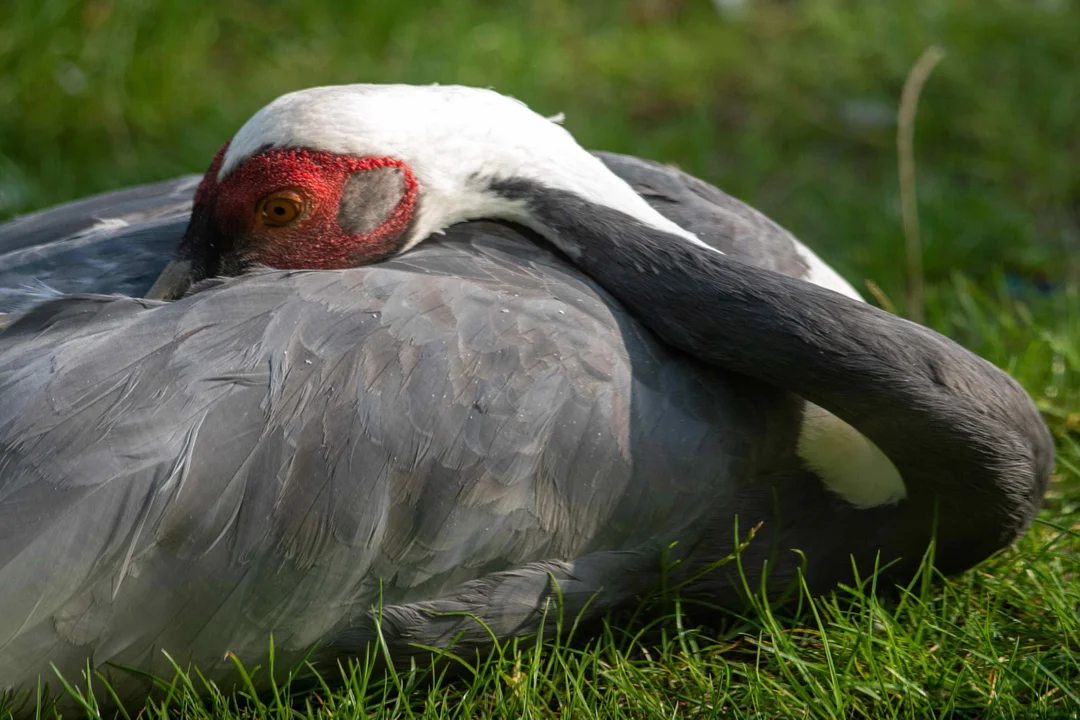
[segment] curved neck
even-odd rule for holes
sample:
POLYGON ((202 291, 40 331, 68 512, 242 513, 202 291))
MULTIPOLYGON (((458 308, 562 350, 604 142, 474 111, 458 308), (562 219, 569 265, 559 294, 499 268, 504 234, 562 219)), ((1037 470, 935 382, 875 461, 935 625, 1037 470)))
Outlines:
POLYGON ((950 340, 926 328, 812 284, 738 262, 717 253, 710 253, 611 210, 559 191, 535 187, 523 197, 551 240, 664 341, 704 361, 782 387, 839 416, 874 442, 893 462, 908 488, 905 511, 936 519, 939 557, 964 568, 1009 543, 1027 528, 1039 507, 1053 464, 1053 442, 1029 395, 1004 372, 950 340))

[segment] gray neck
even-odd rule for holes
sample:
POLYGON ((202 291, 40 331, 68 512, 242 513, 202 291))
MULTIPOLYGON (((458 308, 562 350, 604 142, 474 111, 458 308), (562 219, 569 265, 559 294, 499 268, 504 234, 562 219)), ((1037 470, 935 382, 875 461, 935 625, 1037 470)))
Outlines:
POLYGON ((904 530, 937 534, 938 566, 946 572, 966 568, 1017 538, 1030 524, 1041 503, 1053 465, 1053 442, 1029 395, 1004 372, 941 335, 926 328, 812 284, 740 263, 723 255, 702 250, 615 211, 586 202, 569 193, 511 181, 496 188, 503 195, 526 201, 532 214, 579 267, 628 308, 642 322, 666 342, 704 361, 781 387, 836 414, 876 443, 895 465, 909 490, 895 511, 906 519, 917 518, 923 527, 904 530))

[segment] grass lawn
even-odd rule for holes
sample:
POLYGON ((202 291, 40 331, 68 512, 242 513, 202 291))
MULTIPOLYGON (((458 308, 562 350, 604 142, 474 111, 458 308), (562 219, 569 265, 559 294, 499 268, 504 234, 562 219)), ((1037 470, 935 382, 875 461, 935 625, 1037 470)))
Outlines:
POLYGON ((947 52, 921 94, 915 144, 929 324, 1010 371, 1035 397, 1059 440, 1057 473, 1040 520, 1020 543, 960 577, 915 581, 898 602, 879 602, 862 590, 849 589, 780 609, 758 606, 718 628, 694 628, 675 597, 653 600, 658 621, 618 618, 597 638, 564 646, 525 641, 455 682, 418 672, 385 680, 361 663, 314 693, 197 698, 198 676, 179 675, 171 698, 143 710, 142 717, 566 717, 943 718, 1080 717, 1080 122, 1080 5, 1069 0, 803 0, 748 0, 721 14, 708 0, 448 0, 380 1, 224 0, 214 6, 175 0, 5 0, 0 25, 0 218, 101 190, 203 170, 216 150, 254 110, 283 91, 344 81, 455 82, 496 87, 547 113, 566 112, 566 125, 588 147, 633 153, 679 165, 750 202, 794 231, 859 286, 869 279, 881 290, 876 299, 904 314, 905 255, 896 154, 896 114, 904 78, 924 48, 935 43, 947 52))

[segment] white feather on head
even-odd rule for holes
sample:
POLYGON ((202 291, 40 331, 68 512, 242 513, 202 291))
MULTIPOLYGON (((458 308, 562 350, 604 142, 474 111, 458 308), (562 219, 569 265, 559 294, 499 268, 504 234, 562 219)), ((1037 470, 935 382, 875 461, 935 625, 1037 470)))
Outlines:
POLYGON ((219 181, 262 149, 296 147, 343 155, 397 158, 410 167, 418 182, 422 199, 415 227, 414 242, 458 222, 487 217, 517 221, 543 233, 522 202, 508 200, 489 189, 493 180, 524 179, 573 193, 590 202, 616 209, 650 226, 704 246, 696 236, 663 217, 593 155, 584 150, 564 127, 530 110, 524 103, 490 90, 460 86, 348 85, 305 89, 279 97, 253 115, 232 140, 219 173, 219 181))

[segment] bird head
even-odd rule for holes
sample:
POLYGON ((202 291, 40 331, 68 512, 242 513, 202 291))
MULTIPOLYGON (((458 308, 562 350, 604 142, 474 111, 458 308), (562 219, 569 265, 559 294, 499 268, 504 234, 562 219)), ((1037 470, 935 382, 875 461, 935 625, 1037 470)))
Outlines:
POLYGON ((151 297, 179 298, 193 282, 219 275, 236 275, 257 266, 285 269, 338 269, 367 264, 404 252, 425 238, 461 221, 483 218, 517 222, 560 242, 530 210, 526 197, 502 190, 514 183, 569 192, 587 202, 602 204, 676 235, 697 239, 658 214, 627 185, 584 149, 558 124, 537 114, 521 102, 489 90, 454 86, 353 85, 314 88, 284 95, 258 111, 218 153, 197 190, 191 220, 173 261, 151 291, 151 297))

